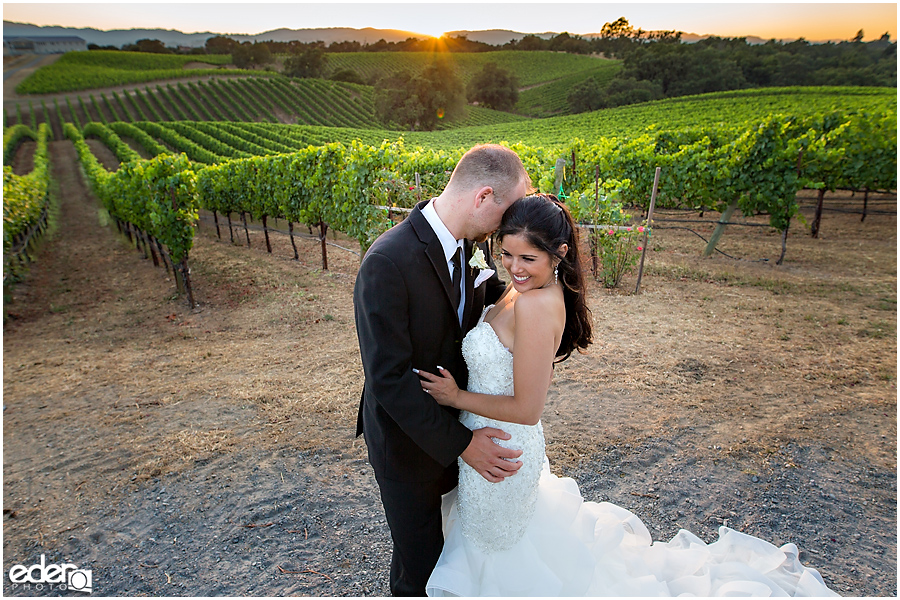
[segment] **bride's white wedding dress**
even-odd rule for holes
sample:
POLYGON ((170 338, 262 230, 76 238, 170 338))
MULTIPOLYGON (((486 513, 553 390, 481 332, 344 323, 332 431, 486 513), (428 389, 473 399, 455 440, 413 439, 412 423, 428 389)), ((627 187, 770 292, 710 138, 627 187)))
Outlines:
MULTIPOLYGON (((502 422, 465 412, 459 418, 470 430, 488 426, 501 429, 512 435, 510 441, 497 440, 502 445, 523 450, 519 472, 499 483, 489 483, 460 459, 459 488, 444 498, 444 549, 426 587, 429 596, 668 596, 673 595, 834 596, 817 571, 801 565, 795 544, 780 547, 722 526, 718 540, 710 545, 683 529, 669 542, 653 542, 645 525, 631 512, 614 504, 583 501, 574 479, 552 475, 545 453, 542 424, 531 426, 502 422)), ((513 395, 512 353, 504 346, 483 317, 463 340, 463 355, 469 367, 469 391, 498 395, 513 395)))

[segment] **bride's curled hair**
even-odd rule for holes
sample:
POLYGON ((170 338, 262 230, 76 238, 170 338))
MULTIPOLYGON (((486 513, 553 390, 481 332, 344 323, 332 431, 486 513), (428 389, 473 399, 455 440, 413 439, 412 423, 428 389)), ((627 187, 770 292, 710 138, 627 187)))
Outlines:
POLYGON ((559 362, 568 358, 574 350, 583 351, 592 341, 592 315, 586 304, 586 287, 578 251, 578 233, 574 222, 567 208, 554 195, 536 194, 518 200, 505 212, 496 236, 501 242, 506 235, 521 235, 532 245, 558 259, 558 277, 563 290, 566 310, 566 322, 560 345, 556 353, 559 362), (569 247, 565 257, 558 252, 558 248, 564 243, 569 247))

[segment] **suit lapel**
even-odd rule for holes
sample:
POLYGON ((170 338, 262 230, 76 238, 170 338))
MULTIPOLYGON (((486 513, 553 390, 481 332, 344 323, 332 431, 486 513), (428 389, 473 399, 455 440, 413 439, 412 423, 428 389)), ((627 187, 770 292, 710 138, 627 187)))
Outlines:
MULTIPOLYGON (((446 258, 440 241, 429 223, 421 213, 421 209, 428 201, 422 201, 413 211, 408 218, 418 237, 425 245, 425 253, 431 263, 434 270, 441 282, 448 302, 448 310, 453 311, 453 302, 451 292, 452 283, 446 258)), ((467 286, 471 286, 471 279, 468 275, 468 266, 463 260, 463 273, 466 278, 467 286)), ((459 326, 458 319, 453 320, 459 326)), ((467 314, 464 309, 464 316, 467 314)), ((469 301, 467 298, 467 306, 469 301)))
POLYGON ((472 254, 472 250, 474 245, 473 241, 466 239, 464 241, 462 262, 465 281, 465 306, 463 312, 463 323, 465 325, 469 321, 473 304, 474 296, 474 288, 473 288, 475 268, 470 266, 468 263, 469 258, 472 254))

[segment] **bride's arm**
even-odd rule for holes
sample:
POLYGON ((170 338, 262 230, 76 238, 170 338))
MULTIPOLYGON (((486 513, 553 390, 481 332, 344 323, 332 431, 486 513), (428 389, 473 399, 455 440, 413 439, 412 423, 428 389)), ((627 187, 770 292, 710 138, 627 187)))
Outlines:
POLYGON ((448 371, 442 370, 441 376, 419 371, 423 386, 439 403, 498 420, 529 425, 535 425, 541 418, 552 375, 553 362, 565 322, 565 315, 559 315, 560 303, 548 294, 523 293, 517 300, 514 307, 515 321, 515 337, 513 355, 514 396, 491 395, 474 393, 459 389, 448 371))

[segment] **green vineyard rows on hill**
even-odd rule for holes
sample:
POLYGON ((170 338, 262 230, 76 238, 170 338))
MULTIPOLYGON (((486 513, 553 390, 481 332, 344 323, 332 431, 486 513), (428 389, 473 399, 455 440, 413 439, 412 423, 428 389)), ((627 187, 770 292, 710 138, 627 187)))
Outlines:
POLYGON ((543 117, 569 113, 568 96, 573 87, 589 78, 595 78, 602 86, 608 84, 618 72, 622 66, 617 62, 605 61, 599 68, 592 68, 581 72, 563 76, 556 80, 520 91, 519 99, 515 108, 516 112, 525 115, 536 117, 543 117))
POLYGON ((165 122, 154 124, 154 131, 171 130, 174 135, 169 139, 161 140, 175 151, 186 151, 190 157, 200 147, 209 152, 201 162, 226 160, 233 153, 220 147, 219 143, 250 154, 266 154, 334 142, 348 144, 354 140, 376 146, 385 141, 403 140, 408 147, 418 146, 440 150, 457 150, 486 142, 503 142, 548 148, 568 147, 576 140, 592 141, 599 138, 626 139, 646 133, 722 125, 739 127, 778 114, 806 117, 826 113, 833 110, 896 113, 896 99, 891 90, 874 88, 773 88, 771 89, 711 94, 599 111, 578 115, 431 132, 402 132, 378 129, 259 123, 185 123, 181 126, 165 122), (219 141, 205 146, 201 136, 186 136, 184 126, 212 135, 219 141), (214 135, 214 129, 220 129, 226 134, 214 135), (182 139, 189 143, 183 147, 179 146, 182 139))
POLYGON ((219 65, 230 63, 230 56, 205 55, 201 58, 211 68, 186 69, 184 65, 197 62, 198 56, 167 55, 137 52, 99 51, 70 52, 63 55, 53 63, 37 70, 16 87, 16 92, 22 94, 44 94, 109 87, 167 79, 175 79, 214 74, 218 76, 246 74, 254 72, 234 69, 222 70, 219 65))
MULTIPOLYGON (((149 85, 143 89, 92 93, 86 98, 80 95, 64 98, 59 111, 32 108, 25 116, 6 115, 8 124, 17 124, 21 118, 31 128, 32 117, 36 125, 50 120, 57 138, 61 138, 62 120, 78 124, 90 122, 187 121, 284 122, 295 124, 358 128, 381 129, 374 116, 373 88, 367 86, 316 79, 294 79, 263 77, 217 79, 149 85)), ((524 121, 525 117, 470 105, 463 120, 451 123, 441 123, 441 129, 524 121)))
POLYGON ((813 87, 765 88, 689 96, 584 113, 523 122, 459 129, 443 132, 414 132, 403 134, 408 144, 439 148, 470 147, 475 144, 502 141, 547 147, 564 147, 574 139, 592 140, 601 137, 625 137, 637 135, 649 129, 676 129, 716 124, 737 125, 760 120, 774 114, 809 116, 835 110, 897 112, 897 97, 895 88, 813 87))
MULTIPOLYGON (((606 185, 613 184, 621 201, 645 207, 652 186, 654 166, 663 169, 657 206, 723 210, 726 205, 738 207, 745 214, 768 214, 770 226, 785 234, 798 211, 796 194, 801 188, 896 190, 896 110, 878 113, 830 111, 804 116, 776 114, 735 124, 714 123, 676 130, 654 128, 629 138, 601 137, 590 142, 574 139, 565 148, 520 144, 513 145, 540 191, 554 191, 554 165, 558 156, 566 157, 567 203, 579 220, 592 214, 594 168, 606 185)), ((73 125, 66 124, 67 135, 75 142, 84 169, 97 195, 115 218, 129 221, 167 243, 174 257, 186 258, 192 242, 197 207, 224 213, 250 213, 254 218, 277 217, 314 226, 326 224, 355 238, 363 251, 391 222, 378 206, 395 200, 389 190, 400 179, 402 187, 410 185, 416 173, 433 182, 444 181, 464 149, 436 150, 411 147, 402 142, 367 144, 355 139, 347 144, 331 143, 303 148, 291 153, 231 159, 248 153, 230 144, 253 150, 251 144, 203 133, 198 125, 182 122, 169 124, 139 123, 142 130, 187 153, 123 163, 114 173, 104 169, 73 125), (155 216, 160 208, 146 199, 147 188, 179 195, 169 224, 155 216)), ((297 128, 258 124, 263 129, 279 127, 285 135, 297 128)))

